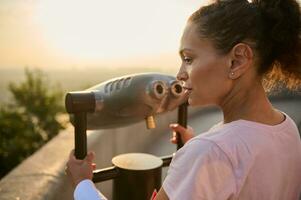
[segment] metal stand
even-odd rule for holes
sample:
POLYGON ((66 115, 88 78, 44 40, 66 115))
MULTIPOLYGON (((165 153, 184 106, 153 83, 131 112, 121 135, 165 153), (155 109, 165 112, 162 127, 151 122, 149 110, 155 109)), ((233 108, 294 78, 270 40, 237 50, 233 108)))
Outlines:
POLYGON ((150 199, 154 190, 159 190, 161 186, 161 179, 162 165, 163 163, 161 159, 155 156, 149 154, 137 153, 130 153, 116 156, 112 159, 112 163, 117 167, 118 171, 118 177, 115 178, 113 182, 113 200, 133 200, 150 199))
MULTIPOLYGON (((162 167, 170 166, 169 165, 172 159, 173 155, 164 156, 160 158, 153 155, 147 154, 136 153, 134 154, 124 154, 114 157, 112 161, 113 166, 106 168, 93 171, 93 182, 100 182, 112 179, 114 179, 113 184, 113 200, 125 200, 129 199, 133 200, 150 199, 151 196, 154 190, 159 190, 161 186, 161 179, 162 167)), ((82 93, 68 93, 66 97, 66 108, 68 113, 74 114, 75 142, 75 157, 78 159, 84 159, 87 154, 87 134, 86 136, 87 123, 86 114, 94 110, 95 106, 92 102, 94 95, 88 92, 82 93), (79 103, 77 102, 87 102, 85 103, 79 103)), ((179 106, 178 115, 178 123, 186 128, 187 122, 187 108, 188 104, 185 103, 179 106)), ((178 140, 177 149, 182 148, 183 143, 178 132, 177 134, 178 140)))
POLYGON ((85 158, 87 154, 87 136, 86 132, 87 128, 87 118, 86 113, 75 113, 74 116, 75 138, 75 156, 77 159, 81 159, 81 160, 85 158))
MULTIPOLYGON (((188 102, 187 102, 183 103, 183 104, 179 106, 178 111, 178 124, 184 127, 185 128, 187 128, 187 122, 188 106, 188 102)), ((178 150, 182 147, 183 147, 184 144, 181 138, 180 133, 177 132, 176 134, 177 142, 177 150, 178 150)))
POLYGON ((82 91, 78 92, 73 92, 67 93, 65 100, 65 106, 68 113, 73 114, 74 114, 74 123, 73 123, 75 130, 75 157, 78 159, 83 159, 86 157, 87 153, 87 136, 86 132, 87 128, 87 113, 89 112, 93 112, 95 109, 95 98, 93 93, 88 91, 82 91))

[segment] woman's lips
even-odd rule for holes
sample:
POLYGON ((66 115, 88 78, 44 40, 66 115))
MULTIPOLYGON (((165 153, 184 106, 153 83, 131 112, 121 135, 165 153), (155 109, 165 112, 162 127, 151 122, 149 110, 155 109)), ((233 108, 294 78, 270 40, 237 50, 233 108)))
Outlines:
POLYGON ((184 90, 192 91, 191 90, 193 89, 188 87, 183 86, 184 90))
POLYGON ((185 96, 186 95, 189 95, 191 93, 192 89, 193 88, 183 87, 184 91, 185 96))

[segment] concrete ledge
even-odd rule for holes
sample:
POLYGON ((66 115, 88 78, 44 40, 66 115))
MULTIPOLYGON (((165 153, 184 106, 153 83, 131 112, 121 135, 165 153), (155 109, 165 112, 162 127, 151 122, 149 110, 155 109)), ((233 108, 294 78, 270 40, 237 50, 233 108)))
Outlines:
POLYGON ((71 128, 70 126, 67 130, 62 132, 30 157, 24 161, 0 181, 0 199, 6 200, 19 199, 46 199, 51 199, 55 191, 57 191, 57 188, 60 184, 61 177, 64 177, 63 171, 66 157, 72 148, 73 144, 73 137, 71 128))

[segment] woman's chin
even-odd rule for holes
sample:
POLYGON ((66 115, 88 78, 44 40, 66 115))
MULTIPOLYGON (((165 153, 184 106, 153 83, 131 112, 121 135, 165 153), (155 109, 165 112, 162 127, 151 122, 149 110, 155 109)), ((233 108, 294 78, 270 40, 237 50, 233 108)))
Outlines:
POLYGON ((193 98, 189 97, 188 100, 188 104, 191 106, 198 106, 198 104, 193 98))
POLYGON ((192 97, 190 97, 189 96, 188 101, 189 106, 195 107, 195 106, 199 107, 200 106, 204 106, 209 105, 207 103, 203 102, 199 99, 196 99, 192 97))
POLYGON ((188 99, 188 104, 193 107, 197 106, 201 106, 204 105, 205 102, 204 101, 205 99, 201 97, 203 96, 198 95, 192 91, 193 92, 190 92, 188 99))

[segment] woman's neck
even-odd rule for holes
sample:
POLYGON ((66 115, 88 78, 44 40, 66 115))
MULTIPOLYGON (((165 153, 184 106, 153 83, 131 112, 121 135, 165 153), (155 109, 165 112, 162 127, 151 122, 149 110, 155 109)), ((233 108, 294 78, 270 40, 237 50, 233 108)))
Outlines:
POLYGON ((262 84, 258 82, 257 84, 253 84, 248 90, 238 87, 233 88, 232 90, 221 104, 220 106, 223 111, 224 117, 224 123, 228 123, 235 120, 242 119, 271 125, 275 125, 281 123, 284 119, 283 114, 275 110, 268 99, 263 88, 262 84))

